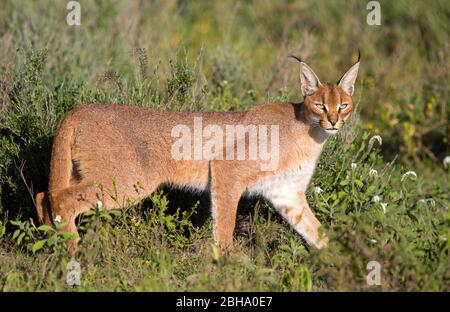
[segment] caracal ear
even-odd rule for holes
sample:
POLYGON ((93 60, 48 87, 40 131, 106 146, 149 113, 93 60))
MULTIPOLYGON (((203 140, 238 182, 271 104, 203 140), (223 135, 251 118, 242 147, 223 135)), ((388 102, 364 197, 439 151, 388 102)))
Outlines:
POLYGON ((352 96, 354 92, 354 86, 358 73, 359 65, 360 63, 358 59, 358 62, 353 65, 342 77, 339 81, 338 84, 349 96, 352 96))
POLYGON ((321 85, 321 83, 319 79, 310 66, 303 62, 300 62, 300 73, 301 89, 303 96, 307 96, 312 94, 318 90, 321 85))

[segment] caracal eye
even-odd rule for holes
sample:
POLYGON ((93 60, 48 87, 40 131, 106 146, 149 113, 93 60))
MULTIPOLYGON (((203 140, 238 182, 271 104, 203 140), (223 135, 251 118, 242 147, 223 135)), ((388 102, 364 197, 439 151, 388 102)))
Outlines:
POLYGON ((326 109, 325 105, 321 104, 315 104, 315 105, 318 109, 326 111, 326 109))
POLYGON ((339 107, 341 110, 345 110, 343 109, 347 108, 348 104, 344 103, 343 103, 342 104, 341 103, 339 107))

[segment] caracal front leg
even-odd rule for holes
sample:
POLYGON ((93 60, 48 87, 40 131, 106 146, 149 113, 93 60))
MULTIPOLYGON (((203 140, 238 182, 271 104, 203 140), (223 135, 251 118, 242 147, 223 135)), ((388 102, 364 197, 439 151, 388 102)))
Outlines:
POLYGON ((325 235, 319 236, 319 229, 321 225, 311 210, 306 200, 306 195, 302 192, 273 192, 269 198, 268 198, 286 221, 290 224, 292 228, 304 238, 308 244, 318 249, 325 247, 328 243, 328 239, 325 235))
POLYGON ((233 236, 235 227, 238 204, 241 194, 237 191, 228 191, 225 187, 215 186, 212 191, 211 194, 213 225, 213 234, 215 242, 218 244, 223 251, 230 251, 233 245, 233 236))
POLYGON ((236 223, 238 204, 244 188, 236 181, 232 179, 233 175, 231 174, 226 175, 224 172, 232 173, 232 168, 221 163, 215 163, 212 167, 211 190, 211 204, 213 223, 213 234, 215 242, 219 245, 222 251, 230 251, 233 246, 233 236, 236 223))

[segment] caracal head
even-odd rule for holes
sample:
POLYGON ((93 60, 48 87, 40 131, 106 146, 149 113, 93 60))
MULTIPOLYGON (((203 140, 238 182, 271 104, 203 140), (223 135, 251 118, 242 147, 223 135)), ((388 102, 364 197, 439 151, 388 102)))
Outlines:
POLYGON ((342 77, 337 83, 321 83, 319 79, 310 66, 297 58, 300 62, 300 72, 301 90, 304 97, 305 117, 310 124, 320 126, 327 134, 335 134, 344 126, 345 122, 350 115, 353 109, 353 103, 352 98, 354 91, 354 85, 357 77, 359 66, 359 59, 342 77))

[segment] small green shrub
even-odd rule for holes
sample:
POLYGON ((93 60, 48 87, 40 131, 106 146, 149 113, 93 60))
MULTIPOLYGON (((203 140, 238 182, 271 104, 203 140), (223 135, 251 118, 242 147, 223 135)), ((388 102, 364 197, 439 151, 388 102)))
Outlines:
POLYGON ((66 242, 74 237, 73 233, 65 232, 61 230, 68 224, 54 222, 54 227, 47 225, 42 225, 37 228, 31 220, 31 222, 27 220, 28 221, 10 221, 11 224, 17 228, 13 233, 12 240, 19 246, 25 246, 26 250, 30 251, 34 254, 40 250, 46 250, 47 252, 60 253, 64 252, 66 249, 66 242))

